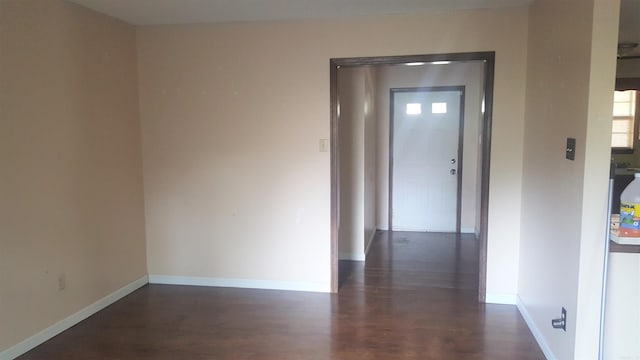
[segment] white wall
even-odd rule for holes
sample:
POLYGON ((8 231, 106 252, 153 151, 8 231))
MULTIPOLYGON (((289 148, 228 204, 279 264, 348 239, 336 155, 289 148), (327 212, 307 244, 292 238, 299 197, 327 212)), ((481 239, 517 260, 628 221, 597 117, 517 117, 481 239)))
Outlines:
POLYGON ((599 306, 604 242, 606 231, 607 182, 610 147, 612 96, 614 79, 618 10, 618 1, 606 0, 572 1, 538 0, 530 9, 526 117, 525 126, 521 240, 519 281, 519 301, 532 329, 550 358, 587 360, 597 358, 599 306), (549 321, 560 316, 561 306, 567 309, 567 331, 552 329, 549 321), (577 138, 576 161, 565 160, 566 137, 577 138))
POLYGON ((638 304, 640 297, 640 254, 634 253, 611 253, 609 261, 609 275, 606 306, 605 345, 605 359, 640 359, 640 310, 638 304))
POLYGON ((516 294, 521 172, 527 18, 526 7, 496 10, 474 10, 415 15, 317 21, 141 27, 138 31, 138 66, 143 148, 148 261, 150 275, 160 275, 249 280, 240 284, 251 285, 258 281, 275 281, 279 287, 330 290, 330 155, 318 151, 318 139, 329 137, 329 59, 335 57, 378 56, 483 51, 496 51, 495 93, 489 214, 488 292, 516 294))
POLYGON ((444 65, 401 66, 377 66, 378 80, 377 84, 378 124, 378 179, 377 194, 379 211, 377 220, 380 228, 388 229, 389 195, 389 124, 390 88, 399 88, 460 85, 465 86, 465 108, 463 152, 461 156, 463 163, 461 225, 463 232, 475 233, 476 223, 476 210, 478 210, 476 181, 479 181, 478 174, 479 131, 482 119, 481 104, 483 93, 484 63, 478 62, 461 62, 444 65))

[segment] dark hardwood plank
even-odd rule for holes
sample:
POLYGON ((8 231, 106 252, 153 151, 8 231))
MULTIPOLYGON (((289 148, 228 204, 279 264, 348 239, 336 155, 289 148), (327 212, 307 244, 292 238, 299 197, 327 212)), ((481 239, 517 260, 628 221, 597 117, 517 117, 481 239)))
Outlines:
POLYGON ((393 359, 545 359, 516 308, 512 306, 482 304, 477 302, 477 243, 473 237, 439 234, 378 232, 366 263, 354 262, 343 264, 342 286, 337 294, 185 286, 149 285, 142 288, 24 355, 19 359, 142 359, 393 359))

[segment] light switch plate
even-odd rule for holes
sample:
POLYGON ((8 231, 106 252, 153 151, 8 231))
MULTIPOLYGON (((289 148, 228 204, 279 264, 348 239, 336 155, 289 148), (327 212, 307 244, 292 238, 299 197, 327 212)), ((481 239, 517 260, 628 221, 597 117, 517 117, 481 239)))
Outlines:
POLYGON ((319 151, 322 152, 328 152, 329 148, 329 146, 328 139, 320 139, 319 142, 319 151))
POLYGON ((566 159, 573 160, 575 160, 576 143, 576 139, 574 138, 567 138, 566 147, 566 159))

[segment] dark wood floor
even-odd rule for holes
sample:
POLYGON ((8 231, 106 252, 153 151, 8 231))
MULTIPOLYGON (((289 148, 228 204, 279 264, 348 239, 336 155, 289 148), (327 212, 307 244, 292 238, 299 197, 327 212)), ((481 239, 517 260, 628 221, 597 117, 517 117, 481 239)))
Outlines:
POLYGON ((317 293, 182 286, 150 285, 144 287, 24 355, 19 359, 191 359, 453 359, 545 359, 515 306, 477 304, 477 247, 473 238, 442 234, 378 232, 366 263, 341 263, 341 290, 335 295, 317 293))

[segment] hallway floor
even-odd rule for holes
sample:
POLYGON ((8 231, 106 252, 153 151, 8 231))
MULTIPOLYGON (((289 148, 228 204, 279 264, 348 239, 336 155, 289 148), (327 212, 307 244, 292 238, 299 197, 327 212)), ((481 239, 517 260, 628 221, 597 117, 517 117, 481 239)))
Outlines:
POLYGON ((190 359, 476 359, 507 360, 545 359, 515 306, 478 304, 477 299, 477 246, 473 237, 439 234, 378 231, 366 263, 341 262, 341 288, 338 294, 184 286, 147 285, 19 358, 24 359, 190 359))

